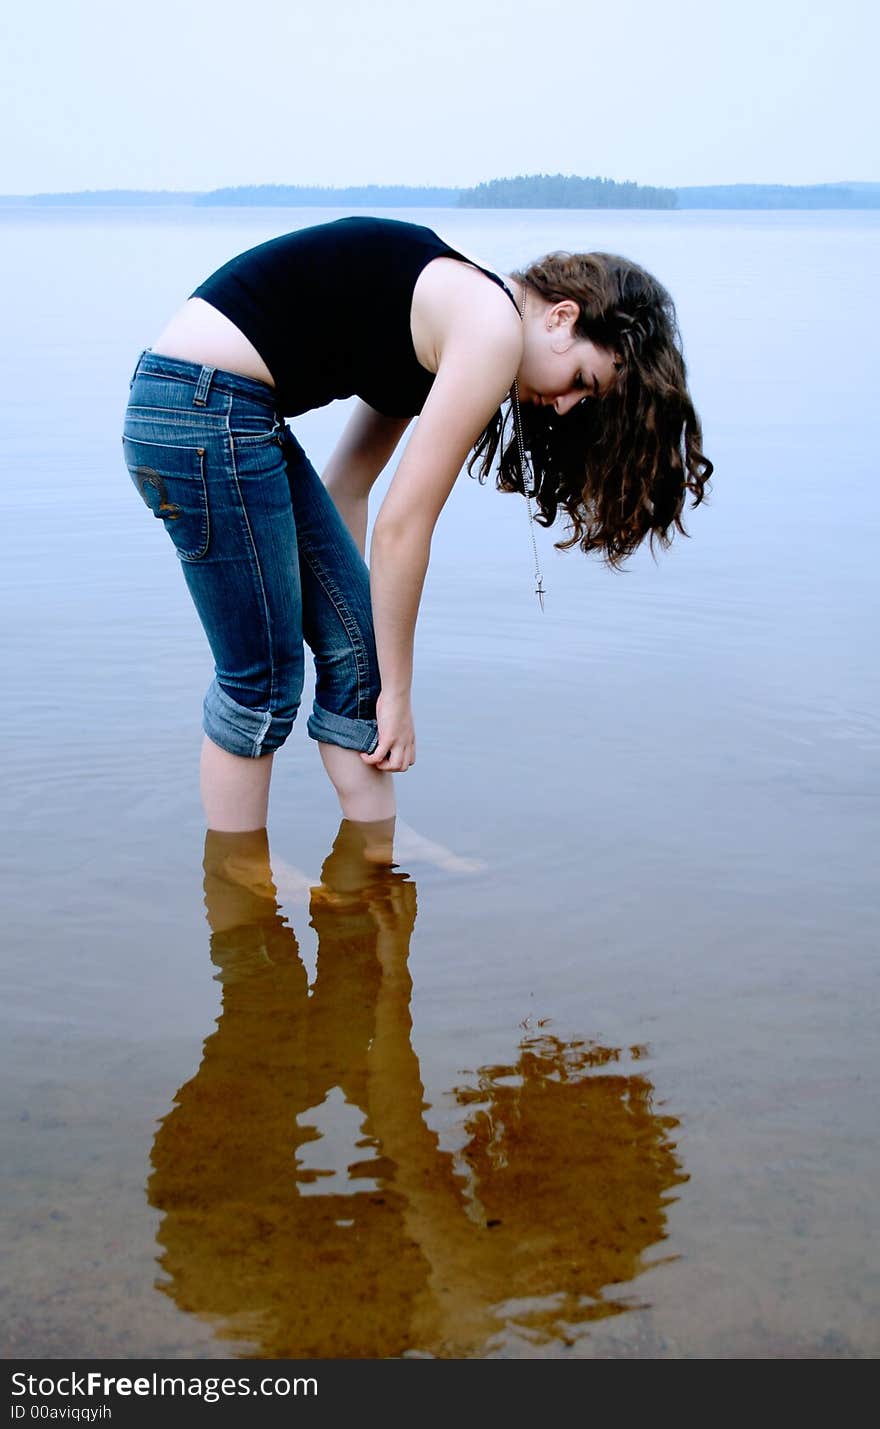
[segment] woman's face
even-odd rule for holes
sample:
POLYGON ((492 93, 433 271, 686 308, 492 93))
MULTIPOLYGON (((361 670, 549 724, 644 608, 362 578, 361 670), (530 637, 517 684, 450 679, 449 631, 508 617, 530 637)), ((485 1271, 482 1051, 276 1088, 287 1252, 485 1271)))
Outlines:
POLYGON ((554 305, 542 304, 533 311, 524 327, 524 343, 523 356, 517 376, 520 402, 552 407, 562 416, 586 397, 604 397, 613 387, 621 364, 618 355, 574 335, 574 325, 580 312, 574 302, 566 301, 554 305))

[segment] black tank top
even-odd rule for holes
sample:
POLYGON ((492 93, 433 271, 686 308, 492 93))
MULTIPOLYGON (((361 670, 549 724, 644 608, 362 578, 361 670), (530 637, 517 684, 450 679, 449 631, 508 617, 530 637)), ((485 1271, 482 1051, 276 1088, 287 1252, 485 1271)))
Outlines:
MULTIPOLYGON (((253 248, 226 263, 193 292, 231 320, 255 347, 273 376, 283 414, 292 416, 356 394, 377 411, 390 416, 411 416, 420 412, 435 377, 417 360, 411 337, 410 322, 413 291, 421 271, 437 256, 471 262, 427 227, 389 219, 350 217, 296 231, 253 248)), ((506 291, 516 307, 514 295, 498 275, 472 264, 506 291)))

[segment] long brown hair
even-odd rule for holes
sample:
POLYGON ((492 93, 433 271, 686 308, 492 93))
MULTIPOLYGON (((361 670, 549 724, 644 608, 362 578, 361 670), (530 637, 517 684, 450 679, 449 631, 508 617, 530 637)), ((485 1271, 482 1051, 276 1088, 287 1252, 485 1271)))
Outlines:
MULTIPOLYGON (((532 469, 538 522, 549 528, 562 507, 567 516, 571 534, 555 544, 561 550, 578 544, 585 553, 598 550, 609 565, 617 568, 648 536, 650 546, 668 547, 676 530, 687 536, 682 517, 689 492, 695 508, 704 498, 713 467, 701 449, 702 429, 687 388, 687 375, 673 301, 664 287, 641 267, 622 257, 605 253, 571 254, 558 251, 512 275, 549 304, 574 299, 580 311, 573 333, 614 354, 621 365, 614 389, 602 401, 588 398, 561 417, 549 407, 521 407, 524 442, 532 469)), ((496 483, 499 490, 523 492, 524 487, 510 413, 497 412, 476 443, 467 468, 484 482, 500 449, 496 483)))

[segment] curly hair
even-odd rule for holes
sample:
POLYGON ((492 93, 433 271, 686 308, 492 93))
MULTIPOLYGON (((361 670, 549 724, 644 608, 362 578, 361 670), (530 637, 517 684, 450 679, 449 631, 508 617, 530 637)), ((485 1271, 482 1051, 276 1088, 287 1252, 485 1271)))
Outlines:
MULTIPOLYGON (((668 547, 676 530, 686 537, 682 516, 689 492, 695 508, 704 498, 713 467, 701 449, 702 429, 687 388, 687 376, 673 301, 664 287, 641 267, 623 257, 604 253, 573 254, 552 253, 512 276, 549 304, 574 299, 580 310, 573 334, 613 354, 620 367, 614 388, 603 400, 587 399, 560 417, 549 407, 521 406, 523 437, 532 470, 532 488, 541 525, 552 526, 561 507, 567 516, 571 534, 555 544, 562 551, 578 544, 585 553, 599 551, 607 564, 616 568, 648 537, 650 546, 668 547)), ((467 465, 484 482, 500 449, 496 483, 498 490, 525 492, 509 409, 497 412, 478 439, 467 465)))

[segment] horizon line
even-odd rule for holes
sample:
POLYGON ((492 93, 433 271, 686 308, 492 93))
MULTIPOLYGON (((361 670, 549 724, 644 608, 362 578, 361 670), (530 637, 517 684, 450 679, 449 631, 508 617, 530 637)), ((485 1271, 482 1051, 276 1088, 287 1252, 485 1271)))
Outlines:
POLYGON ((327 184, 314 183, 254 182, 215 185, 208 189, 141 187, 118 184, 100 188, 43 189, 26 193, 0 193, 0 199, 52 197, 124 192, 129 193, 197 195, 240 189, 276 188, 322 190, 329 193, 363 189, 445 190, 463 193, 495 182, 512 182, 517 179, 558 178, 610 182, 620 186, 631 185, 641 188, 665 189, 674 192, 682 189, 737 188, 787 188, 804 189, 834 187, 845 187, 849 185, 880 187, 880 180, 856 179, 831 179, 795 183, 779 180, 743 180, 703 183, 649 184, 634 180, 601 180, 599 176, 529 174, 499 177, 468 185, 429 183, 420 184, 389 181, 375 181, 327 184))

